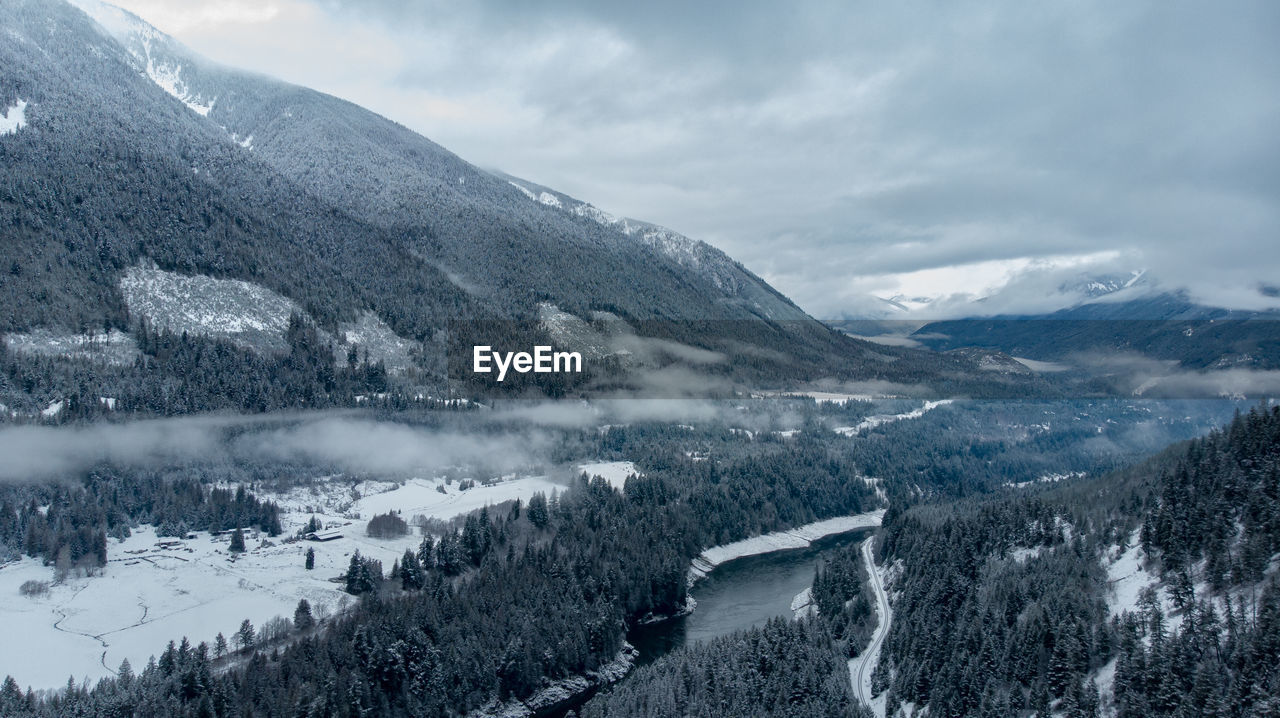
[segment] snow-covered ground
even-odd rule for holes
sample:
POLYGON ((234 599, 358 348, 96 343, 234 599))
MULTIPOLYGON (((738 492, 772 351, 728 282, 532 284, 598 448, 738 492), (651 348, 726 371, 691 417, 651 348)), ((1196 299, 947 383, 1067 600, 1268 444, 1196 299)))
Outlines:
POLYGON ((689 578, 691 583, 705 576, 716 567, 730 560, 782 550, 807 548, 814 541, 824 537, 863 528, 879 526, 884 514, 884 509, 861 514, 834 518, 805 525, 794 529, 767 534, 707 549, 692 561, 689 578))
POLYGON ((814 399, 816 403, 830 403, 843 405, 851 401, 864 402, 869 402, 874 401, 877 397, 870 394, 852 394, 816 391, 790 393, 786 396, 807 397, 814 399))
POLYGON ((1158 584, 1158 578, 1143 567, 1144 555, 1138 540, 1138 532, 1135 531, 1128 541, 1129 547, 1109 561, 1104 560, 1111 592, 1107 600, 1110 616, 1117 616, 1127 611, 1138 611, 1138 601, 1143 589, 1158 584))
POLYGON ((291 314, 304 314, 297 303, 264 287, 246 281, 217 279, 201 275, 184 275, 157 269, 133 267, 120 279, 120 288, 132 317, 146 317, 158 328, 167 327, 173 331, 222 337, 253 348, 279 350, 285 349, 284 334, 291 314))
MULTIPOLYGON (((362 357, 367 350, 370 361, 381 361, 391 375, 400 374, 414 365, 412 353, 417 343, 399 336, 373 312, 364 311, 355 322, 348 322, 340 324, 341 335, 346 341, 357 345, 362 357)), ((338 346, 336 351, 340 365, 345 365, 346 359, 345 346, 338 346)))
POLYGON ((0 136, 15 133, 26 125, 25 111, 28 106, 28 102, 19 98, 15 105, 4 108, 0 113, 0 136))
POLYGON ((365 520, 389 511, 399 511, 407 519, 418 515, 445 520, 488 506, 516 499, 526 502, 536 493, 541 492, 549 496, 553 491, 563 491, 565 487, 540 476, 532 477, 515 477, 491 485, 478 484, 466 490, 460 490, 458 481, 448 485, 436 480, 412 479, 397 488, 363 497, 355 503, 355 511, 365 520))
POLYGON ((954 403, 950 398, 941 400, 925 401, 922 407, 905 413, 890 415, 879 415, 868 417, 855 426, 847 427, 835 427, 834 432, 848 436, 855 436, 864 431, 898 421, 919 418, 928 412, 938 407, 954 403))
POLYGON ((790 605, 790 609, 793 613, 795 619, 799 619, 816 614, 817 609, 813 603, 812 594, 812 587, 808 587, 796 595, 793 599, 790 605))
POLYGON ((94 361, 112 365, 130 365, 139 354, 139 350, 132 336, 117 329, 102 333, 70 334, 59 333, 44 329, 37 329, 30 332, 6 334, 4 338, 7 348, 17 354, 45 357, 57 357, 87 361, 94 361))
POLYGON ((1113 658, 1097 670, 1093 677, 1098 688, 1101 701, 1101 715, 1106 716, 1115 716, 1114 703, 1114 688, 1117 659, 1113 658))
POLYGON ((168 55, 170 39, 151 26, 125 11, 100 0, 74 0, 74 4, 82 10, 123 43, 138 64, 140 70, 159 87, 201 116, 207 116, 216 102, 216 98, 204 96, 191 88, 183 76, 183 65, 168 55))
MULTIPOLYGON (((1116 546, 1103 560, 1103 565, 1106 570, 1110 590, 1106 599, 1110 616, 1118 616, 1126 612, 1138 612, 1141 594, 1149 587, 1155 590, 1168 630, 1176 630, 1181 626, 1183 615, 1179 612, 1175 613, 1175 606, 1168 590, 1163 584, 1158 575, 1147 570, 1144 565, 1146 558, 1140 544, 1139 530, 1135 530, 1127 541, 1128 547, 1121 553, 1116 546)), ((1198 594, 1202 587, 1197 587, 1198 594)))
POLYGON ((1025 563, 1040 556, 1043 552, 1044 546, 1037 546, 1032 548, 1022 547, 1013 549, 1009 553, 1009 558, 1019 563, 1025 563))
POLYGON ((139 670, 152 655, 158 655, 168 641, 187 636, 194 642, 212 641, 219 632, 230 637, 246 617, 257 626, 276 616, 291 616, 299 598, 306 598, 320 616, 340 609, 350 598, 326 580, 344 571, 352 542, 342 546, 304 542, 282 543, 278 539, 246 538, 249 551, 232 561, 227 538, 198 533, 193 540, 157 539, 153 528, 144 526, 123 542, 110 541, 107 565, 99 576, 72 578, 50 587, 46 595, 31 597, 20 595, 19 589, 25 581, 52 581, 52 569, 29 557, 0 568, 0 618, 7 627, 6 644, 28 649, 0 651, 0 674, 11 675, 24 687, 50 688, 65 684, 68 677, 95 679, 113 674, 125 658, 139 670), (302 566, 307 546, 317 548, 316 568, 308 572, 302 566))
POLYGON ((631 461, 585 462, 577 466, 578 471, 586 474, 591 477, 599 476, 604 479, 617 490, 622 491, 627 478, 632 475, 642 475, 631 461))
POLYGON ((1005 486, 1019 489, 1039 483, 1055 483, 1064 480, 1082 478, 1086 476, 1088 472, 1080 471, 1070 471, 1066 472, 1046 474, 1039 477, 1033 481, 1006 483, 1005 486))
POLYGON ((319 616, 337 612, 352 599, 329 580, 344 573, 353 551, 381 560, 385 571, 408 549, 416 549, 423 538, 415 532, 397 539, 381 540, 365 536, 365 524, 373 515, 398 510, 407 521, 418 515, 446 520, 490 504, 564 489, 542 477, 512 477, 506 481, 459 490, 459 483, 415 478, 402 483, 365 481, 355 486, 334 478, 272 497, 281 504, 284 533, 278 537, 248 535, 248 551, 231 561, 227 538, 200 532, 193 539, 158 538, 152 527, 141 527, 123 542, 109 540, 107 565, 97 577, 72 577, 34 598, 19 594, 25 581, 52 582, 54 570, 29 557, 0 567, 0 623, 9 627, 4 643, 33 649, 0 651, 0 676, 13 675, 23 687, 50 688, 64 685, 68 677, 95 679, 113 674, 125 658, 138 670, 169 641, 186 636, 194 643, 213 640, 219 632, 230 637, 247 617, 256 627, 277 616, 291 617, 299 598, 306 598, 319 616), (314 515, 343 537, 330 542, 286 541, 314 515), (306 549, 315 548, 317 565, 309 572, 303 567, 306 549))
POLYGON ((1064 364, 1054 362, 1037 360, 1014 356, 1013 359, 1022 364, 1032 371, 1038 373, 1047 373, 1064 371, 1071 368, 1064 364))

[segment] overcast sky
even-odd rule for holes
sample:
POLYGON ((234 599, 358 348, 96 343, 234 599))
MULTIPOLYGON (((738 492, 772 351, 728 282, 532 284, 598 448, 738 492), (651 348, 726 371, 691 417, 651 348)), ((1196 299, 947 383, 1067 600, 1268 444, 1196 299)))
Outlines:
POLYGON ((1280 2, 1211 3, 1173 0, 1048 3, 1008 2, 677 2, 353 0, 119 0, 122 5, 211 58, 345 97, 411 127, 480 166, 503 170, 576 196, 614 213, 653 221, 722 248, 820 318, 835 318, 867 306, 867 295, 943 296, 1005 289, 992 308, 1054 308, 1053 287, 1082 272, 1147 270, 1166 287, 1188 287, 1198 299, 1231 306, 1266 306, 1260 286, 1280 281, 1280 2))

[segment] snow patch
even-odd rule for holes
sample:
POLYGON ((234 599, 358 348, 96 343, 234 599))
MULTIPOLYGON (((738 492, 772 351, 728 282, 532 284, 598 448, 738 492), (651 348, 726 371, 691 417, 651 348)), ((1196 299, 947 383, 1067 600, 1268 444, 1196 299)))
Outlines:
POLYGON ((543 191, 538 196, 537 201, 542 204, 557 208, 561 208, 562 204, 556 196, 547 191, 543 191))
POLYGON ((170 95, 177 99, 194 112, 202 116, 208 116, 217 99, 206 99, 197 93, 193 92, 182 78, 182 64, 156 63, 151 53, 151 42, 149 38, 143 38, 147 76, 158 86, 170 95))
POLYGON ((1154 588, 1168 631, 1176 630, 1181 626, 1183 615, 1175 612, 1175 607, 1167 589, 1163 586, 1159 576, 1146 570, 1144 565, 1146 557, 1139 543, 1139 530, 1135 530, 1128 540, 1128 548, 1113 559, 1103 561, 1107 574, 1110 591, 1107 601, 1110 616, 1115 617, 1127 612, 1139 612, 1139 600, 1146 588, 1154 588))
POLYGON ((202 116, 207 116, 216 102, 216 98, 208 98, 193 90, 182 77, 182 64, 160 58, 159 46, 172 44, 173 40, 131 13, 99 0, 71 0, 74 4, 91 17, 111 35, 120 40, 151 81, 193 111, 202 116))
POLYGON ((459 489, 459 482, 447 483, 437 480, 411 479, 390 489, 364 496, 353 504, 352 511, 362 519, 396 510, 408 518, 418 515, 444 520, 490 506, 517 499, 526 503, 536 493, 550 494, 554 491, 563 491, 565 487, 540 476, 528 477, 513 477, 490 484, 477 484, 467 490, 459 489))
MULTIPOLYGON (((382 361, 389 374, 395 375, 402 374, 414 366, 413 353, 418 345, 414 342, 399 336, 379 317, 371 311, 364 311, 355 322, 340 323, 340 336, 345 338, 347 344, 355 343, 363 355, 367 350, 370 361, 382 361)), ((335 347, 339 365, 345 366, 347 358, 345 345, 335 347)))
POLYGON ((527 188, 513 181, 508 181, 508 183, 517 189, 527 197, 532 200, 537 201, 537 195, 527 188))
POLYGON ((611 461, 609 462, 591 462, 579 464, 577 468, 579 472, 584 473, 591 477, 598 477, 602 478, 619 491, 623 490, 627 478, 632 475, 642 475, 631 461, 611 461))
POLYGON ((954 403, 950 398, 945 400, 926 401, 921 408, 900 414, 892 415, 879 415, 866 418, 857 425, 849 427, 835 427, 834 432, 847 436, 855 436, 867 430, 898 421, 919 418, 928 412, 938 407, 954 403))
POLYGON ((1087 472, 1081 471, 1070 471, 1066 472, 1046 474, 1039 477, 1033 481, 1005 483, 1004 486, 1019 489, 1038 483, 1055 483, 1064 480, 1082 478, 1087 476, 1087 472))
POLYGON ((880 397, 869 394, 851 394, 816 391, 809 391, 805 392, 798 392, 787 394, 784 396, 805 397, 813 398, 817 404, 828 403, 844 405, 852 401, 863 402, 871 402, 880 397))
POLYGON ((82 361, 91 361, 117 366, 130 365, 140 353, 133 337, 117 329, 113 329, 103 333, 62 334, 44 328, 25 333, 6 334, 4 340, 8 349, 16 354, 31 356, 61 358, 82 361))
POLYGON ((56 418, 63 410, 66 403, 62 400, 57 400, 52 402, 44 409, 41 412, 42 417, 49 419, 56 418))
POLYGON ((131 316, 146 317, 158 328, 168 327, 172 331, 226 338, 249 348, 277 350, 287 349, 283 337, 291 314, 304 314, 298 304, 264 287, 242 280, 215 279, 204 275, 184 275, 157 269, 133 267, 120 279, 120 287, 131 316))
POLYGON ((1019 563, 1025 563, 1035 558, 1037 558, 1042 554, 1044 547, 1041 546, 1030 548, 1016 548, 1009 552, 1009 557, 1013 560, 1019 563))
POLYGON ((839 534, 862 528, 869 528, 879 526, 885 513, 882 509, 861 514, 834 518, 816 522, 793 529, 763 535, 706 549, 693 560, 689 573, 689 583, 691 584, 704 577, 718 566, 731 560, 783 550, 807 548, 814 541, 827 536, 839 534))
POLYGON ((790 605, 790 609, 797 620, 817 614, 817 608, 812 599, 812 587, 807 587, 794 597, 790 605))
POLYGON ((1115 715, 1111 708, 1114 701, 1114 682, 1117 663, 1118 659, 1114 658, 1098 669, 1094 677, 1102 704, 1103 715, 1115 715))
POLYGON ((1012 359, 1022 364, 1035 373, 1043 373, 1058 372, 1067 370, 1069 366, 1059 363, 1013 356, 1012 359))
POLYGON ((0 115, 0 136, 11 134, 15 134, 27 124, 25 113, 28 106, 28 102, 19 98, 15 105, 5 108, 0 115))
POLYGON ((1138 533, 1136 530, 1129 540, 1130 546, 1111 562, 1106 564, 1108 582, 1111 588, 1111 594, 1107 600, 1110 616, 1118 616, 1127 611, 1137 611, 1139 597, 1144 589, 1156 583, 1157 579, 1142 567, 1144 555, 1138 541, 1138 533))
POLYGON ((587 203, 583 203, 575 206, 571 210, 573 214, 590 219, 602 225, 608 226, 618 224, 619 220, 613 215, 587 203))

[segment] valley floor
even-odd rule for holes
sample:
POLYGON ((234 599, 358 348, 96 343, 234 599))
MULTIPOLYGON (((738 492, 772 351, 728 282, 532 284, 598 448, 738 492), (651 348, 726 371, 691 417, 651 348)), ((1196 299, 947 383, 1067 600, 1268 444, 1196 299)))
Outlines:
POLYGON ((506 481, 460 490, 457 485, 426 479, 360 483, 354 495, 349 481, 319 481, 315 489, 299 489, 279 496, 264 495, 281 504, 284 533, 275 538, 248 531, 245 553, 234 557, 229 551, 229 537, 196 532, 193 538, 158 537, 153 526, 142 526, 124 541, 109 540, 107 566, 96 575, 54 582, 54 569, 29 556, 0 567, 0 625, 7 626, 4 641, 9 648, 0 653, 0 676, 12 675, 23 688, 54 688, 65 685, 69 676, 78 682, 114 675, 123 659, 138 671, 171 640, 213 641, 219 632, 229 640, 246 617, 257 627, 278 616, 291 618, 299 599, 306 598, 318 617, 335 614, 354 599, 332 580, 345 572, 353 552, 382 561, 386 571, 408 549, 416 549, 423 538, 415 532, 397 539, 378 540, 365 536, 365 524, 374 515, 397 509, 407 521, 416 515, 445 520, 489 505, 566 488, 541 477, 512 477, 506 481), (313 514, 342 537, 332 541, 284 540, 296 534, 313 514), (21 596, 21 586, 29 581, 50 583, 46 594, 21 596), (315 549, 315 569, 303 568, 306 549, 315 549))

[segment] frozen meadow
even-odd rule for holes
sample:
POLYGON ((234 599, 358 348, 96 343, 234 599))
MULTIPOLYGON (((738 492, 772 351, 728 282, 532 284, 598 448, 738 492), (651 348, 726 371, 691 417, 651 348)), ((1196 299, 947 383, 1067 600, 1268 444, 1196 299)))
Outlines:
POLYGON ((9 649, 0 653, 0 676, 12 675, 23 688, 57 688, 72 677, 78 682, 113 675, 125 658, 139 671, 151 657, 160 655, 168 641, 188 637, 192 643, 213 642, 219 632, 229 640, 246 617, 257 627, 278 616, 291 618, 299 599, 307 599, 317 617, 331 616, 355 599, 330 580, 344 573, 354 551, 382 561, 385 571, 408 549, 416 549, 423 538, 417 531, 396 539, 375 539, 365 536, 365 525, 373 515, 397 510, 407 521, 416 516, 445 520, 490 505, 565 488, 542 477, 511 477, 504 481, 460 490, 459 483, 417 478, 402 482, 366 482, 356 485, 331 479, 278 496, 265 495, 281 504, 283 532, 278 538, 247 531, 245 553, 234 556, 229 550, 230 536, 196 532, 193 538, 157 537, 154 527, 142 526, 123 541, 109 540, 107 566, 95 575, 54 582, 54 569, 28 557, 0 566, 0 620, 9 627, 4 640, 9 649), (289 540, 313 515, 343 536, 328 542, 289 540), (48 592, 27 597, 19 589, 28 581, 49 582, 48 592), (304 569, 306 549, 315 549, 315 569, 304 569))

